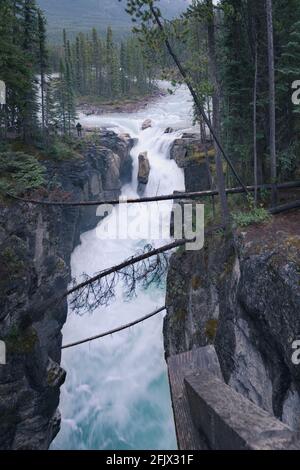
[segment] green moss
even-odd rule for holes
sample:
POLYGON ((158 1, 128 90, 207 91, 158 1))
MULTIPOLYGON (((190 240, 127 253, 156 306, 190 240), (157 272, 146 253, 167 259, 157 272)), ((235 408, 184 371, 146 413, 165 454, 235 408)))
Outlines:
POLYGON ((179 308, 175 310, 174 317, 176 323, 180 323, 184 322, 186 318, 188 313, 186 309, 184 308, 179 308))
POLYGON ((183 245, 181 246, 176 249, 176 253, 180 255, 184 253, 185 253, 186 249, 185 250, 185 245, 183 245))
MULTIPOLYGON (((204 160, 205 160, 206 155, 205 152, 202 152, 193 150, 191 155, 188 159, 199 163, 204 160)), ((210 149, 207 153, 208 157, 211 158, 215 157, 215 151, 214 149, 210 149)))
POLYGON ((59 258, 56 264, 56 270, 59 272, 64 272, 66 268, 66 264, 62 258, 59 258))
POLYGON ((209 320, 208 320, 205 326, 205 333, 208 339, 211 343, 214 342, 216 336, 218 325, 218 320, 216 319, 211 319, 209 320))
POLYGON ((197 290, 201 287, 202 283, 202 281, 200 277, 195 275, 194 277, 193 275, 192 282, 192 286, 193 290, 197 290))
POLYGON ((235 253, 232 253, 224 264, 224 268, 220 276, 221 279, 225 278, 231 273, 232 273, 236 259, 236 257, 235 253))
POLYGON ((54 370, 50 370, 49 372, 48 370, 47 377, 47 382, 49 386, 50 384, 50 386, 54 384, 57 378, 56 372, 54 370))
POLYGON ((3 251, 2 255, 4 263, 15 273, 19 272, 24 266, 24 264, 17 256, 11 248, 7 248, 3 251))
POLYGON ((16 237, 11 237, 10 242, 11 246, 4 248, 0 255, 0 269, 1 279, 0 284, 5 283, 12 278, 21 275, 25 269, 25 265, 23 261, 20 256, 21 253, 24 249, 24 245, 21 240, 16 237))
POLYGON ((35 347, 38 342, 38 336, 36 331, 32 326, 21 332, 17 327, 13 327, 9 334, 5 339, 6 343, 8 352, 14 354, 28 354, 32 353, 35 347))

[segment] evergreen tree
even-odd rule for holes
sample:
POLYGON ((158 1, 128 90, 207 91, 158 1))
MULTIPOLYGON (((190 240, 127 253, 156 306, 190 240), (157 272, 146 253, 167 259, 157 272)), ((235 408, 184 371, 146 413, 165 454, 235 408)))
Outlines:
POLYGON ((122 41, 121 45, 120 54, 120 80, 121 92, 123 96, 126 96, 128 92, 127 81, 127 57, 125 44, 122 41))
POLYGON ((58 97, 57 95, 58 79, 49 77, 46 81, 45 116, 45 126, 47 129, 47 134, 55 133, 59 126, 58 109, 58 97))
POLYGON ((113 60, 114 52, 113 35, 111 27, 108 27, 107 31, 106 42, 106 64, 107 84, 106 82, 107 97, 110 98, 112 97, 113 89, 114 69, 113 60))
POLYGON ((38 31, 39 53, 39 59, 40 79, 41 101, 41 111, 42 131, 44 132, 45 127, 46 123, 46 113, 45 109, 46 103, 46 93, 47 89, 46 78, 48 66, 48 53, 46 45, 46 21, 41 10, 38 10, 38 31))
POLYGON ((67 131, 67 100, 65 82, 65 65, 62 59, 60 62, 60 67, 59 78, 56 80, 55 85, 54 99, 56 104, 57 124, 60 130, 65 135, 67 131))
POLYGON ((38 126, 38 121, 37 114, 38 110, 37 87, 37 83, 35 77, 35 61, 36 59, 35 54, 37 47, 37 8, 34 0, 24 0, 22 12, 22 24, 23 50, 25 57, 28 74, 28 80, 23 89, 23 96, 20 103, 22 120, 23 136, 26 141, 33 138, 35 131, 38 126))
POLYGON ((269 111, 270 121, 269 125, 270 131, 269 133, 270 137, 269 143, 270 149, 271 172, 272 192, 272 202, 275 207, 277 200, 277 191, 276 187, 277 179, 277 165, 276 142, 276 102, 275 79, 275 69, 274 46, 273 12, 273 0, 266 0, 267 31, 268 45, 268 67, 269 73, 268 77, 269 95, 269 111))
POLYGON ((63 78, 65 91, 65 100, 66 98, 65 106, 67 122, 67 127, 69 135, 71 135, 72 128, 75 124, 76 117, 76 111, 75 96, 73 86, 71 68, 70 64, 67 60, 65 70, 65 74, 63 78))

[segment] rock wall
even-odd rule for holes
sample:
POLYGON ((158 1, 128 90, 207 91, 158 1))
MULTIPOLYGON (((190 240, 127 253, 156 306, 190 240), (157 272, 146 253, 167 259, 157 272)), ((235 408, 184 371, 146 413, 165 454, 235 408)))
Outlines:
POLYGON ((214 150, 210 141, 206 142, 206 146, 208 153, 208 157, 206 162, 205 155, 205 146, 199 141, 199 136, 191 134, 184 134, 182 138, 176 140, 172 146, 170 152, 170 158, 175 160, 178 166, 184 169, 185 181, 185 185, 188 190, 192 192, 195 191, 210 189, 210 182, 207 163, 209 164, 212 180, 214 180, 214 150))
POLYGON ((275 216, 270 223, 236 231, 231 235, 225 236, 217 233, 206 238, 205 247, 199 252, 189 252, 179 251, 172 256, 167 285, 167 314, 164 325, 165 350, 167 357, 208 345, 214 345, 217 353, 225 381, 233 388, 254 403, 278 418, 295 430, 300 430, 300 367, 292 363, 292 343, 300 337, 300 285, 299 281, 300 265, 300 221, 298 212, 275 216))
POLYGON ((299 245, 300 241, 299 232, 295 232, 297 223, 291 223, 296 214, 287 216, 278 216, 269 224, 261 228, 255 228, 236 233, 233 239, 226 240, 219 235, 215 235, 208 238, 204 249, 200 252, 186 252, 173 255, 168 278, 168 291, 167 298, 168 312, 165 320, 164 331, 166 355, 168 356, 211 344, 215 346, 225 381, 244 396, 294 429, 300 430, 300 367, 292 364, 292 344, 300 335, 300 320, 299 316, 300 300, 299 274, 300 266, 299 245))
MULTIPOLYGON (((0 230, 0 339, 5 341, 7 349, 7 364, 0 367, 0 449, 47 449, 60 428, 60 415, 58 409, 60 387, 65 379, 65 371, 60 367, 62 338, 61 331, 67 315, 67 302, 53 303, 53 299, 65 290, 70 280, 70 259, 72 251, 77 244, 81 233, 94 227, 97 222, 96 207, 84 209, 34 206, 15 203, 0 206, 1 217, 0 230)), ((60 162, 45 162, 49 179, 65 193, 70 193, 71 200, 103 199, 107 197, 118 197, 122 181, 131 178, 131 164, 130 151, 132 147, 132 141, 110 132, 102 132, 91 142, 85 143, 82 155, 77 158, 60 162)))

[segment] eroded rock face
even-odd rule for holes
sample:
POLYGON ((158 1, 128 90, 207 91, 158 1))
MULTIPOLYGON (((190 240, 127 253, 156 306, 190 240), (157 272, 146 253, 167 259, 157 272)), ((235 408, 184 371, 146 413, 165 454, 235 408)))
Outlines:
MULTIPOLYGON (((10 203, 0 207, 0 339, 5 341, 7 349, 7 364, 0 367, 0 449, 47 449, 60 428, 59 399, 59 390, 65 378, 65 371, 60 367, 62 338, 61 330, 66 320, 67 310, 67 302, 53 302, 57 296, 65 291, 70 280, 70 256, 79 239, 81 233, 97 225, 96 207, 81 209, 75 208, 45 207, 10 203)), ((132 145, 129 140, 120 139, 114 134, 102 132, 99 136, 99 142, 88 143, 81 157, 63 162, 45 162, 50 178, 72 200, 96 200, 119 196, 120 179, 124 167, 130 158, 129 154, 132 145)))
POLYGON ((300 336, 300 288, 299 281, 300 259, 300 249, 299 223, 297 212, 275 217, 271 223, 264 226, 249 228, 242 233, 237 231, 234 238, 225 240, 216 235, 207 239, 205 249, 198 253, 178 253, 173 255, 168 280, 168 313, 165 320, 164 333, 166 354, 171 355, 209 344, 214 344, 226 382, 243 395, 287 424, 293 429, 300 430, 300 368, 292 363, 292 342, 300 336))
POLYGON ((221 237, 212 237, 211 244, 216 248, 212 251, 207 244, 202 251, 176 253, 172 257, 168 274, 166 303, 168 315, 165 317, 164 328, 165 351, 167 357, 190 350, 194 347, 203 347, 213 343, 216 335, 220 306, 220 284, 211 281, 218 278, 219 272, 233 253, 233 248, 231 244, 227 245, 221 237))
POLYGON ((210 172, 213 179, 214 157, 214 152, 211 142, 207 142, 205 147, 200 141, 199 136, 191 134, 185 134, 180 138, 175 140, 170 151, 170 158, 175 160, 178 166, 184 169, 185 183, 186 188, 191 192, 196 191, 206 190, 210 189, 210 182, 207 165, 210 164, 210 172), (205 156, 208 151, 207 158, 205 156))

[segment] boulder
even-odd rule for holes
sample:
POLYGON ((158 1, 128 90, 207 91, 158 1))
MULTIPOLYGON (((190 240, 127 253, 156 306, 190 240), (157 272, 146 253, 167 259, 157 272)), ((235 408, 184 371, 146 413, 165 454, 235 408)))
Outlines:
POLYGON ((144 193, 149 180, 150 170, 150 165, 149 160, 146 152, 139 154, 139 162, 138 183, 138 193, 141 197, 144 193))
POLYGON ((139 154, 139 167, 138 178, 138 182, 142 184, 148 184, 149 177, 150 171, 150 165, 149 160, 146 152, 139 154))
POLYGON ((119 135, 120 138, 126 140, 132 139, 131 138, 131 137, 129 133, 123 133, 119 135))
POLYGON ((144 121, 141 128, 143 130, 145 130, 152 127, 152 123, 151 119, 148 119, 144 121))
POLYGON ((166 134, 169 134, 174 132, 174 129, 170 127, 169 127, 167 128, 166 129, 164 133, 166 134))

